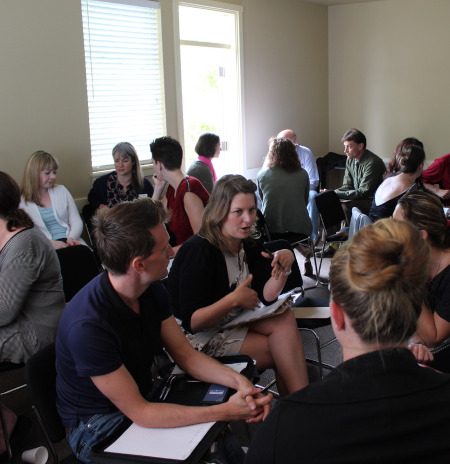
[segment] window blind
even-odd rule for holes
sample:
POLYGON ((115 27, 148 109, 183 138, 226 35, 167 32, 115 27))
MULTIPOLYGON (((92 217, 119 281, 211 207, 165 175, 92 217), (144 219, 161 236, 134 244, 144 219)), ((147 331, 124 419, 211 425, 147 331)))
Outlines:
POLYGON ((141 161, 150 160, 149 144, 154 138, 166 134, 161 44, 161 27, 159 2, 148 0, 81 0, 82 11, 90 133, 92 166, 94 171, 113 167, 111 151, 115 144, 122 141, 128 141, 134 145, 141 161))

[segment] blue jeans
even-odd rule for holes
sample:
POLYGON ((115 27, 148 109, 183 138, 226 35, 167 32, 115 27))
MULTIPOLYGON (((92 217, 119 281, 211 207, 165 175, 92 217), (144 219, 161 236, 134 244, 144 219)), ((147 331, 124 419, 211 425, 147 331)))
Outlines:
POLYGON ((311 189, 309 193, 309 197, 307 207, 308 213, 311 220, 312 225, 312 229, 311 238, 315 241, 318 237, 319 221, 319 213, 316 205, 315 198, 319 193, 311 189))
POLYGON ((91 449, 98 443, 112 434, 123 421, 126 417, 120 412, 116 412, 109 414, 98 414, 91 417, 85 422, 80 422, 77 426, 70 429, 67 435, 67 440, 73 452, 78 460, 84 463, 90 464, 94 462, 90 458, 91 449))

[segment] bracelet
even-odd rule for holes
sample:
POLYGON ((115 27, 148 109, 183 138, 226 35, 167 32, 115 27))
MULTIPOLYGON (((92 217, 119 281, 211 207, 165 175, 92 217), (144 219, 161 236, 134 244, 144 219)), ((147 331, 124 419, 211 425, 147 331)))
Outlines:
POLYGON ((285 276, 289 276, 292 272, 292 269, 288 270, 290 271, 285 271, 284 274, 285 276))

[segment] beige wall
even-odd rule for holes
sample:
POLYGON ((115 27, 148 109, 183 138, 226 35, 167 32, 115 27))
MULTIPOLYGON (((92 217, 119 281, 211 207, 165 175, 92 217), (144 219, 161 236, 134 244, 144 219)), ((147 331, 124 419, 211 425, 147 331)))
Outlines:
POLYGON ((68 186, 75 196, 83 195, 90 183, 90 151, 81 18, 81 9, 78 1, 68 0, 1 0, 0 6, 0 169, 9 173, 20 183, 25 162, 34 150, 43 149, 57 156, 61 163, 59 180, 68 186))
MULTIPOLYGON (((0 0, 0 58, 1 62, 0 83, 0 168, 12 175, 20 182, 24 165, 30 154, 37 149, 43 149, 57 156, 60 162, 59 181, 67 186, 76 198, 85 197, 91 182, 89 128, 85 78, 81 13, 80 0, 0 0)), ((266 151, 266 139, 282 127, 291 126, 302 136, 301 141, 314 149, 318 155, 327 150, 328 121, 327 104, 327 7, 312 5, 306 5, 296 0, 230 0, 230 3, 243 6, 244 96, 247 168, 258 168, 266 151)), ((173 36, 173 1, 162 0, 164 55, 164 67, 166 92, 167 131, 175 137, 179 136, 175 73, 175 42, 173 36)))
POLYGON ((299 142, 312 148, 317 157, 328 152, 327 36, 327 7, 303 3, 296 0, 284 0, 275 2, 271 0, 243 0, 244 10, 244 91, 247 168, 258 168, 267 152, 267 139, 284 128, 292 128, 298 133, 299 142))
MULTIPOLYGON (((291 127, 298 132, 301 142, 311 147, 318 157, 330 149, 341 152, 340 136, 347 127, 357 126, 367 134, 371 149, 386 157, 401 138, 412 135, 424 140, 429 160, 450 150, 447 138, 450 107, 448 46, 450 42, 450 0, 384 0, 368 3, 327 7, 303 3, 297 0, 229 0, 243 7, 243 67, 245 153, 248 169, 257 170, 265 153, 267 138, 282 128, 291 127)), ((78 198, 85 196, 91 182, 89 134, 80 2, 76 0, 1 0, 0 5, 0 169, 7 171, 20 181, 26 159, 35 149, 44 149, 56 155, 61 163, 59 179, 78 198)), ((173 36, 173 1, 162 0, 167 117, 168 134, 179 136, 175 74, 175 42, 173 36)))
POLYGON ((329 137, 331 150, 341 151, 340 137, 347 128, 354 126, 359 128, 367 135, 369 147, 382 156, 389 156, 397 142, 408 136, 415 136, 424 142, 428 161, 450 151, 449 131, 450 111, 450 96, 449 87, 450 65, 449 53, 450 39, 450 0, 386 0, 369 3, 329 7, 329 137))

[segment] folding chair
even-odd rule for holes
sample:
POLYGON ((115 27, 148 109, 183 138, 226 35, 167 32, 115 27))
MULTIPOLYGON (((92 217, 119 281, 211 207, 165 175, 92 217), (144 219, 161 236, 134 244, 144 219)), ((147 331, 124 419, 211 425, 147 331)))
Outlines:
MULTIPOLYGON (((23 384, 20 378, 20 384, 14 386, 15 382, 5 390, 0 392, 0 423, 3 434, 3 439, 8 459, 10 461, 13 457, 10 441, 10 434, 13 430, 16 422, 8 410, 2 408, 2 399, 7 396, 20 390, 21 390, 27 386, 24 382, 23 384)), ((18 363, 4 362, 0 364, 0 375, 5 372, 17 371, 20 374, 19 370, 24 368, 24 363, 18 363)))
POLYGON ((63 285, 66 302, 70 301, 75 294, 85 285, 97 275, 101 272, 102 268, 98 262, 92 250, 88 247, 84 245, 78 245, 76 246, 70 246, 56 250, 59 259, 63 281, 63 285))
POLYGON ((261 241, 262 242, 266 242, 271 240, 271 235, 268 228, 265 218, 261 210, 257 208, 257 216, 255 225, 256 231, 256 239, 261 241))
POLYGON ((320 256, 320 262, 318 271, 318 275, 320 275, 320 271, 323 263, 323 255, 326 245, 333 243, 341 243, 346 241, 346 237, 339 233, 335 233, 341 229, 341 223, 347 219, 341 205, 339 198, 333 190, 328 190, 317 195, 315 199, 319 213, 324 234, 324 238, 320 256))
MULTIPOLYGON (((52 457, 52 462, 58 463, 59 459, 54 444, 65 439, 65 429, 58 414, 56 406, 56 378, 55 355, 55 344, 50 344, 31 357, 26 364, 26 372, 27 384, 30 391, 33 404, 32 408, 37 420, 39 426, 43 433, 52 457)), ((74 459, 70 462, 76 462, 74 459)))

